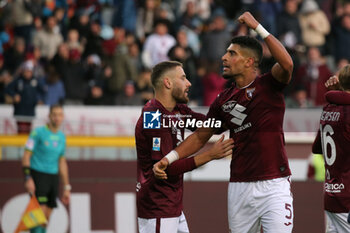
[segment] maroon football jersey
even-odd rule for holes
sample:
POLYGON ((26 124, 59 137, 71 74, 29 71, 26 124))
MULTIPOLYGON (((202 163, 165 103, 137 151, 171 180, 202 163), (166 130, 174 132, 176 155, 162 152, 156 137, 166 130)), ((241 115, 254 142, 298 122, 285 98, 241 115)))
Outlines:
MULTIPOLYGON (((180 144, 184 137, 184 128, 171 123, 169 121, 176 122, 190 118, 205 120, 205 115, 194 112, 184 104, 178 104, 171 113, 163 107, 161 103, 154 99, 148 102, 144 107, 136 126, 135 132, 137 155, 137 203, 138 217, 145 218, 174 217, 180 216, 183 208, 182 202, 183 192, 183 172, 189 171, 195 168, 195 165, 193 157, 174 162, 168 169, 177 166, 173 172, 168 172, 168 180, 160 180, 155 178, 152 170, 154 163, 160 160, 178 145, 180 144), (162 114, 158 119, 148 118, 151 113, 157 113, 157 111, 162 114), (155 125, 149 128, 150 119, 155 125)), ((156 117, 160 114, 154 116, 156 117)))
POLYGON ((230 182, 246 182, 270 179, 287 176, 291 174, 286 154, 283 129, 283 121, 285 109, 284 97, 282 91, 286 85, 279 82, 273 78, 271 72, 258 77, 248 86, 240 89, 234 86, 223 91, 212 104, 206 118, 215 118, 221 120, 223 124, 230 130, 230 137, 234 139, 234 145, 231 163, 231 167, 230 182))
POLYGON ((324 198, 325 210, 336 213, 340 213, 349 212, 350 208, 350 94, 340 91, 331 91, 326 93, 326 99, 328 103, 323 109, 320 120, 320 128, 313 145, 313 153, 323 154, 325 159, 325 167, 326 171, 324 189, 324 198))

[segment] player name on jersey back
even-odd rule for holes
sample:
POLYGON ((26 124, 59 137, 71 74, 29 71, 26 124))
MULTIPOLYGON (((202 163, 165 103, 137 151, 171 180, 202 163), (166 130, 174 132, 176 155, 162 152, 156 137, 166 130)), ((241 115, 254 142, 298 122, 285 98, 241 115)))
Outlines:
POLYGON ((333 112, 323 111, 321 115, 321 121, 331 121, 336 122, 334 121, 339 121, 340 116, 340 112, 336 112, 336 111, 333 112))

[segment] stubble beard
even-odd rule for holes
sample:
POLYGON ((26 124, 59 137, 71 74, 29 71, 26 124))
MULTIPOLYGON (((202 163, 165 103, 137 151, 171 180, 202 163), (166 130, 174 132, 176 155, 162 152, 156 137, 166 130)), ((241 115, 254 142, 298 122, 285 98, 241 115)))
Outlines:
POLYGON ((183 104, 187 104, 189 100, 189 98, 185 96, 183 91, 178 88, 175 88, 172 93, 173 98, 175 99, 176 103, 183 104))

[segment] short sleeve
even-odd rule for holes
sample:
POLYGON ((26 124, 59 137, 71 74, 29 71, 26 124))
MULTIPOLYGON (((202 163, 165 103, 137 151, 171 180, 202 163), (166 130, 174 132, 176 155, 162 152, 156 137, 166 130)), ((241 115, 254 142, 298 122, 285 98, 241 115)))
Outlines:
POLYGON ((38 134, 37 130, 33 130, 30 134, 26 142, 25 146, 25 150, 29 151, 33 151, 36 144, 38 140, 38 134))
POLYGON ((59 156, 62 157, 64 157, 66 152, 66 139, 64 135, 63 138, 63 142, 62 149, 59 156))

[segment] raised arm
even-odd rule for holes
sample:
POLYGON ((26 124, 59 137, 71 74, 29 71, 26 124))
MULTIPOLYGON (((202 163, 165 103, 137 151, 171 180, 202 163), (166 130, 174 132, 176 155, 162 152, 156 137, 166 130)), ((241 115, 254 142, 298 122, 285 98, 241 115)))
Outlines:
POLYGON ((271 34, 264 29, 259 22, 248 12, 243 13, 238 19, 238 22, 246 24, 250 28, 254 30, 263 38, 273 57, 276 59, 277 63, 273 67, 271 71, 272 74, 275 79, 282 83, 288 84, 291 79, 293 68, 293 61, 291 57, 279 40, 277 39, 271 34))

